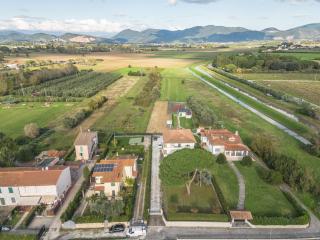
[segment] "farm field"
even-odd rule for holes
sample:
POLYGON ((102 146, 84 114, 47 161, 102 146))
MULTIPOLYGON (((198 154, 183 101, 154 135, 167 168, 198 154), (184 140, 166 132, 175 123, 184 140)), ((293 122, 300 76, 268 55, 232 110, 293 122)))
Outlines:
POLYGON ((259 176, 255 168, 256 164, 249 167, 245 167, 238 163, 237 166, 245 179, 246 187, 246 193, 245 208, 253 213, 253 216, 286 216, 295 217, 296 211, 292 205, 278 187, 265 183, 259 176))
POLYGON ((281 52, 277 53, 271 53, 275 55, 291 56, 296 57, 302 60, 319 60, 320 58, 320 52, 284 52, 285 53, 281 52))
POLYGON ((55 79, 38 85, 25 88, 23 90, 17 90, 14 94, 23 95, 21 94, 30 96, 35 93, 39 96, 47 96, 62 97, 66 98, 71 97, 90 97, 94 95, 104 88, 105 88, 112 83, 117 80, 122 76, 117 73, 108 73, 86 72, 81 72, 71 76, 55 79))
POLYGON ((148 125, 147 132, 150 133, 160 133, 164 132, 167 128, 166 123, 166 121, 171 119, 171 115, 169 114, 168 113, 168 102, 166 101, 157 101, 154 105, 150 119, 148 125))
POLYGON ((290 81, 290 83, 287 81, 261 81, 258 83, 272 88, 273 89, 279 90, 287 93, 294 96, 299 97, 311 102, 312 103, 317 105, 320 106, 320 81, 306 82, 290 81))
POLYGON ((63 61, 67 61, 71 59, 78 59, 82 60, 87 59, 99 59, 103 60, 103 61, 94 66, 90 66, 76 65, 81 69, 92 69, 96 71, 108 72, 127 67, 129 65, 140 67, 152 67, 157 66, 161 68, 174 67, 184 67, 194 62, 194 60, 186 59, 176 59, 164 57, 162 58, 154 58, 150 59, 153 55, 153 54, 117 53, 97 53, 87 54, 83 56, 81 55, 59 54, 43 54, 32 54, 28 57, 8 57, 9 63, 15 63, 22 64, 29 60, 42 60, 63 61))
POLYGON ((284 81, 282 80, 295 81, 293 80, 300 81, 320 81, 320 74, 310 73, 243 73, 241 74, 234 74, 237 76, 248 80, 257 81, 264 81, 279 80, 284 81))
POLYGON ((23 129, 25 125, 32 122, 36 123, 41 127, 47 127, 63 114, 73 109, 78 103, 52 103, 48 107, 43 104, 45 103, 26 103, 24 104, 18 104, 13 106, 7 107, 4 105, 0 105, 0 132, 4 132, 6 134, 11 137, 17 137, 23 134, 23 129))
POLYGON ((109 109, 105 111, 103 115, 93 124, 93 128, 97 129, 101 129, 113 131, 126 132, 144 132, 146 131, 152 109, 153 105, 152 104, 146 108, 135 105, 134 102, 135 97, 141 92, 143 87, 147 81, 147 77, 129 77, 136 81, 128 90, 127 94, 123 94, 120 87, 119 90, 120 98, 118 102, 109 109))

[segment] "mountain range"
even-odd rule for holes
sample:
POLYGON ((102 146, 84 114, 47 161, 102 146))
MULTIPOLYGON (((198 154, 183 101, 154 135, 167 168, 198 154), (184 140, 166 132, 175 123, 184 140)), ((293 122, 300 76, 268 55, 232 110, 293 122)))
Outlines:
POLYGON ((229 27, 209 25, 207 26, 198 26, 181 30, 149 29, 142 31, 137 31, 129 29, 122 31, 111 38, 107 38, 84 34, 66 33, 61 35, 46 33, 33 33, 33 34, 15 31, 0 31, 0 42, 24 41, 31 42, 35 41, 37 42, 62 41, 70 42, 89 43, 144 43, 190 43, 213 42, 218 42, 222 43, 227 42, 256 41, 254 40, 298 40, 302 39, 311 40, 320 40, 320 23, 314 23, 282 31, 272 27, 260 31, 252 30, 240 27, 229 27))

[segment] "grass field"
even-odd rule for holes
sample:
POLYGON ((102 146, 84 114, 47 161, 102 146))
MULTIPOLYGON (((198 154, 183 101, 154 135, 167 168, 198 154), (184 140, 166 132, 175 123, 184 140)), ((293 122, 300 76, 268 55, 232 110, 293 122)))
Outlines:
POLYGON ((43 103, 26 103, 24 104, 20 104, 14 105, 7 107, 3 105, 0 105, 0 132, 3 132, 9 136, 13 137, 17 137, 23 134, 23 129, 26 124, 31 123, 37 123, 41 127, 47 127, 52 123, 59 117, 65 113, 73 109, 77 103, 52 103, 49 107, 45 107, 43 103))
POLYGON ((319 60, 320 58, 320 52, 287 52, 283 53, 271 53, 275 55, 289 56, 293 56, 302 60, 319 60))
POLYGON ((296 215, 296 211, 292 205, 278 187, 265 183, 259 176, 254 165, 250 167, 245 167, 238 163, 237 166, 245 179, 246 187, 246 193, 245 208, 253 213, 253 215, 260 216, 288 216, 293 217, 296 215))
POLYGON ((309 130, 308 128, 300 123, 295 121, 291 119, 263 104, 258 102, 247 96, 232 88, 228 86, 227 86, 218 80, 213 78, 209 78, 209 77, 199 72, 197 72, 198 74, 221 89, 225 91, 238 99, 264 114, 275 120, 280 123, 292 130, 298 132, 296 133, 304 134, 308 136, 309 130))
POLYGON ((299 82, 277 81, 260 81, 259 84, 264 85, 273 89, 279 90, 287 93, 294 96, 302 98, 315 104, 320 106, 320 81, 306 82, 299 82))
POLYGON ((137 82, 129 91, 126 95, 121 97, 114 107, 107 112, 97 120, 93 126, 94 128, 114 131, 125 132, 144 132, 146 131, 153 106, 153 104, 145 108, 135 105, 134 102, 135 97, 140 93, 143 87, 147 81, 147 77, 141 77, 137 82))

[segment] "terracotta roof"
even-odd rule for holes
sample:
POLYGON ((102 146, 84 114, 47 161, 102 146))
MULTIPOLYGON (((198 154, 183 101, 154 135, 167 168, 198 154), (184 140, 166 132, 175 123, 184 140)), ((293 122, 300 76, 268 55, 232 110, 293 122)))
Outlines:
MULTIPOLYGON (((124 156, 119 156, 112 158, 104 160, 102 160, 98 163, 101 165, 109 165, 113 164, 114 165, 112 171, 108 172, 102 172, 94 171, 92 175, 94 177, 102 177, 101 182, 101 183, 114 182, 122 182, 123 177, 123 173, 124 167, 129 166, 133 167, 136 164, 137 158, 136 156, 128 155, 122 155, 124 156)), ((137 174, 137 170, 132 172, 133 177, 136 177, 138 173, 137 174)))
POLYGON ((225 129, 217 129, 215 130, 202 130, 200 134, 204 137, 207 137, 210 144, 214 146, 224 146, 226 151, 236 151, 234 150, 243 151, 250 151, 248 147, 244 145, 239 135, 231 132, 229 130, 225 129))
POLYGON ((170 143, 196 143, 196 139, 195 139, 191 130, 189 129, 170 129, 163 132, 163 136, 164 142, 165 144, 170 143))
POLYGON ((230 214, 231 218, 235 219, 236 220, 251 220, 253 219, 252 215, 250 211, 230 211, 230 214))
POLYGON ((80 132, 77 137, 74 144, 77 145, 87 145, 92 144, 90 143, 94 140, 93 139, 97 137, 97 132, 93 132, 87 131, 84 132, 80 132))
POLYGON ((97 191, 104 191, 104 186, 94 186, 94 190, 97 191))
POLYGON ((19 168, 21 167, 13 168, 0 168, 0 187, 8 186, 6 187, 31 186, 43 186, 56 185, 57 182, 63 170, 68 167, 62 166, 54 166, 47 169, 49 170, 44 170, 40 168, 19 168))

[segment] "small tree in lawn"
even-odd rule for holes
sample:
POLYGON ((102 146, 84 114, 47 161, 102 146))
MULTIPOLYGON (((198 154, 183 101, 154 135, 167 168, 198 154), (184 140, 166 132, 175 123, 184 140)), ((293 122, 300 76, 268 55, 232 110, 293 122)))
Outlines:
POLYGON ((201 173, 205 172, 212 167, 213 161, 213 156, 208 152, 201 149, 197 149, 193 150, 189 149, 184 149, 168 156, 161 161, 160 170, 160 177, 163 184, 168 186, 173 185, 179 185, 184 184, 186 187, 188 195, 192 194, 191 193, 191 185, 201 173))
POLYGON ((25 136, 32 138, 37 138, 35 137, 39 136, 40 132, 38 125, 35 123, 31 123, 26 125, 25 124, 24 130, 25 136))
POLYGON ((250 156, 247 156, 243 157, 243 158, 241 162, 242 165, 245 166, 251 166, 253 162, 251 157, 250 156))
POLYGON ((223 164, 227 163, 227 161, 226 156, 222 153, 220 153, 217 157, 216 163, 217 162, 219 164, 223 164))

